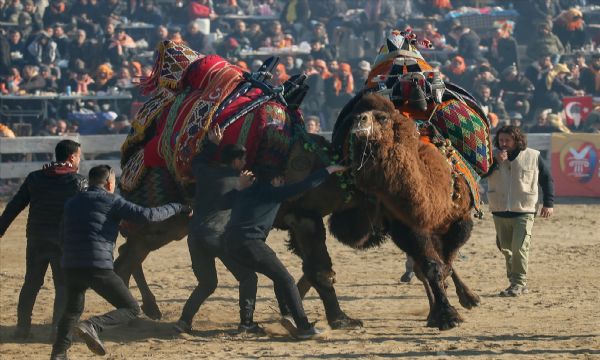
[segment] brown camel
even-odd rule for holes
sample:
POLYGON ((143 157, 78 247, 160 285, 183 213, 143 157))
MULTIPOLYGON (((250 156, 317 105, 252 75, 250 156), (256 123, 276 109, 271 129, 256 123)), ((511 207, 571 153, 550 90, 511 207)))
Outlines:
MULTIPOLYGON (((468 240, 473 224, 471 217, 473 204, 466 181, 460 176, 454 176, 447 154, 450 149, 439 148, 430 143, 420 141, 420 135, 414 122, 399 113, 390 100, 378 95, 370 94, 362 97, 354 106, 347 118, 353 122, 347 143, 357 188, 366 194, 374 196, 382 206, 381 213, 382 222, 396 244, 415 260, 416 274, 424 284, 430 305, 428 324, 443 330, 458 326, 463 320, 454 307, 450 305, 446 293, 445 280, 450 274, 455 282, 461 305, 470 308, 479 304, 479 297, 464 284, 452 267, 452 262, 461 246, 468 240)), ((343 227, 347 222, 333 214, 331 231, 335 235, 348 232, 343 227)))

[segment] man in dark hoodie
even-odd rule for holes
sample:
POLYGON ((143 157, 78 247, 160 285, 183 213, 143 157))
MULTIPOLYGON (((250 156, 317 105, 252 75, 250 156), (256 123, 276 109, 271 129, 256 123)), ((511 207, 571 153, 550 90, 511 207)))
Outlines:
POLYGON ((0 239, 12 222, 24 208, 30 205, 26 233, 27 240, 25 280, 19 296, 17 315, 17 326, 14 336, 20 339, 29 338, 31 323, 31 316, 37 295, 44 282, 44 277, 49 265, 51 265, 55 292, 54 310, 52 324, 54 333, 64 307, 64 279, 62 270, 60 266, 60 259, 62 254, 59 242, 59 226, 63 213, 63 207, 66 200, 78 192, 83 191, 87 186, 87 179, 77 173, 81 157, 81 151, 80 144, 71 140, 62 140, 55 147, 56 162, 44 165, 43 169, 35 171, 29 174, 17 193, 7 205, 0 218, 0 239))
POLYGON ((299 339, 309 339, 320 332, 314 326, 310 324, 304 311, 300 294, 293 278, 278 258, 276 254, 265 242, 271 229, 280 206, 283 201, 318 186, 328 178, 329 174, 344 171, 345 167, 337 165, 331 165, 317 171, 300 182, 284 186, 284 180, 280 172, 275 169, 265 167, 257 169, 257 181, 250 186, 238 192, 233 194, 231 217, 225 231, 224 238, 227 253, 235 260, 255 271, 265 275, 273 281, 276 296, 281 310, 287 305, 293 318, 293 322, 287 315, 282 320, 282 325, 295 337, 299 339))
POLYGON ((136 301, 123 281, 113 270, 113 252, 119 230, 120 221, 125 220, 141 222, 160 222, 179 214, 191 214, 191 208, 177 203, 172 203, 153 208, 145 208, 130 202, 115 194, 116 182, 115 172, 108 165, 99 165, 89 170, 89 189, 74 196, 65 203, 61 232, 61 238, 63 245, 63 254, 61 264, 65 272, 66 286, 66 307, 58 325, 57 335, 52 349, 51 360, 67 359, 67 351, 71 344, 71 329, 84 340, 91 351, 99 355, 105 355, 106 351, 98 336, 103 330, 125 324, 139 315, 140 309, 136 301), (89 287, 117 308, 105 314, 92 317, 75 325, 84 310, 85 293, 89 287))
POLYGON ((260 334, 265 332, 253 320, 257 287, 257 277, 255 272, 238 263, 223 251, 222 236, 231 211, 224 206, 227 195, 230 191, 235 191, 241 181, 247 181, 252 178, 250 173, 242 172, 245 166, 246 151, 244 147, 236 144, 229 144, 222 147, 220 164, 211 164, 211 160, 215 155, 223 136, 220 128, 216 126, 210 130, 207 141, 202 152, 193 159, 192 168, 194 176, 197 180, 193 206, 194 214, 189 226, 188 245, 192 263, 192 269, 199 283, 186 301, 179 321, 175 324, 175 330, 179 332, 190 332, 192 328, 192 320, 202 304, 217 288, 218 282, 215 260, 218 257, 239 282, 239 293, 240 323, 238 328, 239 332, 260 334))

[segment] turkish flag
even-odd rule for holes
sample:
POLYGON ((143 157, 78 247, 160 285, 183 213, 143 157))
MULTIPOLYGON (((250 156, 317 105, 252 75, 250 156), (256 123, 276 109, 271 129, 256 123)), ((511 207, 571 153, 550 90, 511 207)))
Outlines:
POLYGON ((567 126, 572 129, 576 129, 582 126, 583 123, 586 119, 593 109, 593 100, 591 96, 579 96, 577 97, 565 97, 562 99, 565 115, 567 126))

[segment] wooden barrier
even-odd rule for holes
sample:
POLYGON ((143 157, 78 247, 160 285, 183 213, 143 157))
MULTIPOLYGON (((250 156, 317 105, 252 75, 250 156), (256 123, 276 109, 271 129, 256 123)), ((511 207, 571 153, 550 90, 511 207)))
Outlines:
MULTIPOLYGON (((71 136, 34 137, 0 138, 0 154, 14 154, 53 153, 56 145, 60 140, 70 139, 81 143, 84 157, 80 165, 80 174, 87 174, 88 170, 92 167, 99 164, 106 164, 114 168, 117 174, 120 175, 121 169, 119 160, 86 160, 86 158, 93 159, 96 155, 104 153, 116 152, 120 151, 121 144, 125 141, 126 135, 92 135, 88 136, 70 135, 71 136)), ((7 163, 0 163, 0 179, 21 178, 25 178, 29 173, 42 167, 43 162, 11 162, 7 163)), ((551 141, 551 134, 528 134, 528 146, 546 153, 546 158, 549 160, 551 141)), ((321 135, 329 139, 331 138, 331 132, 323 132, 321 135)))
MULTIPOLYGON (((102 164, 106 164, 114 168, 118 176, 121 172, 120 163, 119 159, 109 160, 90 160, 99 154, 115 152, 119 152, 120 148, 127 135, 93 135, 87 136, 69 135, 67 136, 52 136, 44 137, 38 136, 32 137, 0 138, 0 154, 23 154, 46 153, 54 154, 54 150, 57 143, 62 140, 69 139, 79 142, 82 146, 83 158, 80 165, 80 173, 86 175, 90 168, 96 165, 102 164)), ((0 179, 20 178, 24 178, 31 172, 40 169, 44 162, 37 162, 6 162, 0 163, 0 179)))

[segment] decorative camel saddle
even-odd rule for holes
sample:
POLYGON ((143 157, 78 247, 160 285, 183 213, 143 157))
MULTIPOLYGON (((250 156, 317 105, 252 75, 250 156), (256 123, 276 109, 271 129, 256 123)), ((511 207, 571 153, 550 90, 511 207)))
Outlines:
MULTIPOLYGON (((418 41, 416 36, 409 28, 406 31, 393 30, 377 55, 362 94, 374 92, 390 99, 402 114, 415 121, 421 135, 421 141, 434 144, 446 155, 454 176, 463 176, 469 185, 476 210, 481 214, 478 184, 481 175, 487 173, 492 163, 492 145, 490 135, 490 122, 474 98, 467 92, 454 84, 442 81, 439 71, 435 71, 424 59, 418 50, 417 45, 432 47, 428 40, 418 41)), ((337 124, 334 132, 334 143, 341 140, 348 128, 343 124, 337 124), (335 134, 336 130, 341 131, 339 135, 335 134)))
POLYGON ((294 126, 289 125, 302 120, 296 108, 291 111, 287 101, 293 96, 293 91, 304 79, 297 79, 286 86, 287 92, 283 93, 283 87, 279 92, 271 86, 264 83, 256 73, 250 74, 216 55, 203 56, 189 48, 169 41, 162 41, 157 48, 157 58, 152 75, 141 83, 142 93, 154 95, 140 109, 132 123, 132 130, 121 149, 123 171, 121 186, 126 192, 136 188, 149 168, 166 168, 178 184, 184 186, 191 181, 191 165, 193 157, 202 150, 202 141, 210 126, 217 124, 224 130, 224 138, 220 146, 236 142, 247 147, 247 162, 250 167, 259 158, 261 164, 281 164, 289 148, 294 126), (265 151, 258 152, 260 141, 270 141, 265 151))

